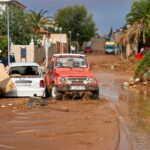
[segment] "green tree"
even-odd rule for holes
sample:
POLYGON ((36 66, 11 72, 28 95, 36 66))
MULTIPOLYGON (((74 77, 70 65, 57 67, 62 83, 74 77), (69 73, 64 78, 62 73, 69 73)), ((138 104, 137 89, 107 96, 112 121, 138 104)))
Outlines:
MULTIPOLYGON (((28 15, 24 10, 14 5, 10 5, 9 7, 10 21, 10 33, 11 41, 15 44, 28 44, 30 42, 31 38, 31 29, 29 20, 28 15)), ((0 34, 2 35, 6 35, 7 33, 7 21, 6 12, 3 12, 0 16, 0 34)))
POLYGON ((29 20, 29 16, 27 12, 23 11, 22 9, 15 6, 12 6, 10 9, 10 33, 12 42, 16 44, 21 44, 26 45, 24 44, 29 44, 31 40, 31 25, 29 20))
POLYGON ((0 51, 1 49, 0 58, 1 58, 3 54, 7 49, 7 37, 3 36, 5 37, 1 36, 0 37, 0 51))
POLYGON ((131 26, 128 30, 127 32, 128 36, 129 39, 140 40, 144 43, 146 43, 150 37, 150 0, 137 0, 139 1, 135 1, 132 6, 130 13, 126 16, 127 24, 130 24, 131 26))
POLYGON ((112 26, 108 34, 108 39, 111 40, 112 38, 113 33, 113 29, 112 26))
POLYGON ((54 16, 54 19, 57 25, 62 27, 63 31, 64 32, 68 33, 68 37, 69 35, 69 31, 73 32, 72 33, 72 41, 76 41, 77 37, 77 33, 79 33, 80 36, 78 37, 80 42, 81 43, 85 41, 87 41, 91 39, 92 37, 96 35, 96 26, 93 20, 92 19, 92 15, 88 14, 88 13, 85 7, 84 6, 74 5, 75 6, 70 6, 62 8, 58 10, 57 11, 54 16))
POLYGON ((7 34, 6 33, 6 15, 3 14, 3 16, 1 13, 0 18, 0 36, 7 34))

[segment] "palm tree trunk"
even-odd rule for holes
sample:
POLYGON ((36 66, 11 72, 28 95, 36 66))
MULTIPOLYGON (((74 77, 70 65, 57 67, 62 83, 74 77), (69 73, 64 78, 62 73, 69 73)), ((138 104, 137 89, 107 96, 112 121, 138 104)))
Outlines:
POLYGON ((128 60, 129 55, 130 57, 131 51, 131 47, 129 42, 127 42, 126 47, 126 57, 128 60))

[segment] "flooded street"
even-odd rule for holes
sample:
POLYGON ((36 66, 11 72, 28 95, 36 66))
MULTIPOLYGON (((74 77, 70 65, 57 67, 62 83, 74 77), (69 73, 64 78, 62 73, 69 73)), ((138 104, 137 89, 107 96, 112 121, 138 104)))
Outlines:
MULTIPOLYGON (((129 80, 133 76, 132 72, 121 71, 117 71, 110 69, 112 65, 116 64, 116 58, 120 63, 120 59, 116 56, 111 56, 107 60, 105 55, 100 55, 99 58, 100 62, 94 65, 100 64, 98 70, 93 70, 99 82, 100 90, 100 99, 95 100, 83 99, 77 99, 57 101, 50 98, 47 99, 48 105, 41 106, 39 102, 43 100, 41 98, 37 104, 30 98, 0 98, 0 150, 10 150, 8 149, 17 150, 51 150, 104 150, 150 150, 150 99, 149 94, 145 91, 141 92, 139 88, 129 87, 124 88, 123 83, 129 80)), ((127 69, 126 65, 121 63, 121 67, 117 70, 127 69)), ((95 55, 90 55, 91 62, 95 62, 95 55)))
MULTIPOLYGON (((149 143, 150 137, 150 98, 147 94, 145 91, 145 93, 141 93, 137 90, 133 89, 125 88, 122 86, 125 81, 128 81, 131 76, 129 75, 118 74, 111 72, 97 72, 96 74, 98 78, 100 81, 101 97, 104 97, 112 102, 119 113, 119 114, 123 119, 125 123, 126 129, 129 135, 128 139, 132 141, 133 149, 138 150, 149 150, 150 148, 150 141, 149 143)), ((123 143, 125 143, 126 139, 122 135, 123 141, 123 143)), ((122 144, 125 145, 127 145, 126 144, 122 144)), ((127 149, 129 148, 124 148, 127 149)))
POLYGON ((150 150, 150 0, 47 0, 0 0, 0 150, 150 150))

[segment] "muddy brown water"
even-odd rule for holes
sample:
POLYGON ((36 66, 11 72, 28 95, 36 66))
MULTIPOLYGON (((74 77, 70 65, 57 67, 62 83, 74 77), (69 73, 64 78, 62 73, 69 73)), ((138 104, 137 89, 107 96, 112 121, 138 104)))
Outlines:
POLYGON ((128 88, 123 88, 123 83, 129 80, 130 77, 132 77, 131 75, 117 74, 119 73, 116 74, 112 72, 97 72, 96 75, 99 81, 100 89, 100 96, 105 98, 109 100, 115 105, 117 110, 124 121, 127 134, 128 134, 126 138, 123 131, 121 136, 120 149, 128 149, 127 145, 131 144, 128 142, 131 142, 133 146, 132 148, 136 150, 149 150, 150 148, 150 98, 147 94, 146 91, 144 94, 137 90, 128 88))
POLYGON ((122 83, 128 80, 132 76, 121 73, 105 72, 97 72, 96 75, 99 81, 100 89, 100 95, 101 99, 105 98, 109 100, 114 108, 117 112, 119 117, 118 118, 121 124, 120 125, 119 145, 115 148, 116 139, 118 139, 118 132, 117 125, 115 117, 115 113, 108 108, 107 103, 99 101, 91 102, 92 101, 86 102, 79 101, 77 102, 71 101, 59 103, 55 102, 47 107, 36 107, 32 110, 22 108, 22 103, 26 104, 27 99, 19 100, 21 106, 18 107, 18 100, 16 105, 9 105, 12 101, 7 99, 8 104, 5 104, 6 108, 0 108, 0 115, 0 150, 15 149, 34 150, 32 149, 45 150, 50 148, 55 150, 60 149, 75 149, 82 150, 86 149, 92 150, 96 150, 100 149, 105 150, 149 150, 150 148, 150 97, 148 97, 146 93, 142 94, 137 90, 125 89, 122 87, 122 83))

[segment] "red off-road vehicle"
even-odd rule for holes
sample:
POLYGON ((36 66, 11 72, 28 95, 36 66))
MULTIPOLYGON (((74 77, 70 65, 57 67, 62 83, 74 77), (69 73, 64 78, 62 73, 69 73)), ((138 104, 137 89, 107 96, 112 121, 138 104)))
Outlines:
POLYGON ((98 82, 96 78, 92 72, 90 70, 90 66, 87 60, 85 55, 79 54, 54 54, 50 60, 49 69, 48 73, 45 75, 45 79, 47 87, 47 93, 55 99, 59 100, 63 98, 79 98, 88 97, 93 99, 97 99, 99 96, 99 89, 98 82))

